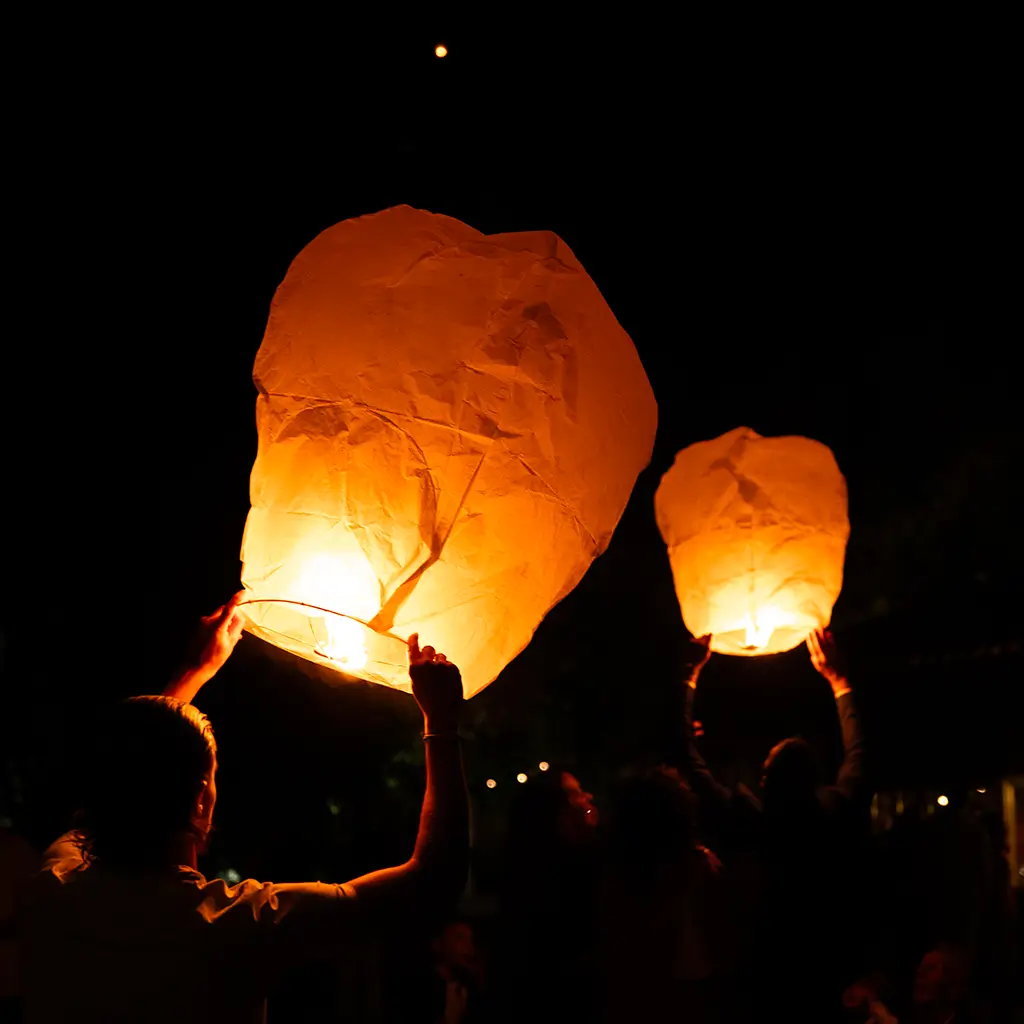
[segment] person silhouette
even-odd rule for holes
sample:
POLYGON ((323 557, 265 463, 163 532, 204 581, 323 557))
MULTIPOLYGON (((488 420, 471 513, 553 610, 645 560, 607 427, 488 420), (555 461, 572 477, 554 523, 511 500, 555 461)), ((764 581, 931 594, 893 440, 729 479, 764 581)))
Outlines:
POLYGON ((711 653, 709 635, 692 640, 686 681, 684 721, 683 768, 704 813, 758 850, 760 880, 750 966, 756 1003, 767 1009, 811 1013, 818 1022, 842 1017, 841 997, 855 943, 844 892, 852 885, 847 857, 858 818, 856 811, 865 799, 864 744, 852 688, 839 664, 834 641, 830 632, 818 631, 808 636, 807 645, 814 667, 828 681, 836 702, 844 743, 844 759, 834 784, 823 786, 810 745, 800 737, 789 737, 774 745, 762 765, 760 797, 742 784, 731 790, 716 779, 698 749, 694 733, 693 706, 699 676, 711 653))
POLYGON ((339 884, 207 880, 197 869, 197 856, 208 844, 216 803, 217 747, 210 722, 189 702, 230 656, 244 628, 239 595, 202 621, 198 656, 162 695, 133 698, 114 707, 97 727, 93 756, 83 759, 83 800, 77 827, 50 846, 28 898, 25 938, 25 1014, 27 1022, 219 1022, 263 1022, 267 992, 280 970, 312 960, 329 959, 341 945, 384 921, 452 908, 464 886, 468 869, 468 808, 458 732, 463 695, 460 671, 442 655, 410 638, 410 673, 414 696, 425 718, 426 787, 415 848, 408 862, 339 884))

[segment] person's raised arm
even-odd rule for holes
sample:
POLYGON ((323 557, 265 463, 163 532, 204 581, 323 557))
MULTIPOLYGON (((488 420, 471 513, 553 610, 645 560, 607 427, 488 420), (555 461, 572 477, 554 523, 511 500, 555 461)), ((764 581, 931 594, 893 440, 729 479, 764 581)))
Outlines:
POLYGON ((696 795, 702 800, 708 800, 724 805, 732 801, 732 792, 715 779, 696 744, 693 713, 697 684, 701 671, 711 656, 710 644, 711 634, 697 638, 692 638, 689 645, 684 671, 684 704, 682 762, 680 766, 685 772, 696 795))
POLYGON ((455 902, 465 886, 469 864, 469 812, 458 731, 463 703, 462 681, 458 668, 431 647, 419 648, 417 634, 410 637, 410 672, 414 695, 423 713, 426 769, 426 787, 414 853, 404 865, 377 871, 348 882, 345 887, 354 890, 363 909, 400 910, 415 905, 444 907, 455 902))
POLYGON ((835 787, 847 800, 854 801, 860 799, 864 792, 864 743, 853 693, 845 672, 841 669, 835 643, 830 631, 816 631, 808 636, 807 645, 814 668, 829 682, 832 689, 840 719, 844 749, 844 760, 839 771, 835 787))
POLYGON ((239 610, 238 606, 246 591, 240 591, 225 605, 201 619, 199 631, 193 650, 184 667, 163 691, 163 696, 173 697, 189 704, 204 684, 213 678, 231 655, 241 636, 245 623, 244 613, 239 610))

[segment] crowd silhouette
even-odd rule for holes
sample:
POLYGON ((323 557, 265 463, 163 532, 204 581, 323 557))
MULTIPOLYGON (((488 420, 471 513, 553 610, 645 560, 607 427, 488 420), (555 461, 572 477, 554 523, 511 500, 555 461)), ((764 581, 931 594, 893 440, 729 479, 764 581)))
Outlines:
POLYGON ((812 663, 833 691, 845 755, 835 780, 820 777, 809 742, 792 736, 774 746, 763 765, 760 791, 723 785, 702 755, 693 715, 698 681, 710 654, 710 636, 692 639, 682 677, 684 708, 675 755, 665 763, 640 764, 621 777, 607 808, 599 807, 571 766, 555 764, 522 789, 510 814, 498 905, 485 921, 459 913, 470 864, 469 806, 460 752, 461 679, 456 665, 414 636, 410 641, 410 677, 423 720, 426 778, 418 836, 408 862, 354 879, 284 883, 207 880, 197 868, 215 825, 217 744, 209 721, 191 702, 231 655, 244 626, 238 595, 203 621, 189 663, 161 695, 135 697, 109 710, 80 754, 80 808, 70 828, 39 858, 21 839, 0 832, 0 1011, 4 1022, 246 1022, 266 1020, 268 994, 283 975, 311 964, 334 965, 343 992, 315 1019, 436 1024, 539 1021, 656 1022, 953 1022, 1020 1020, 1020 911, 1007 875, 1006 834, 998 818, 947 815, 942 835, 903 824, 880 844, 869 840, 871 794, 854 682, 844 671, 831 633, 817 631, 806 641, 812 663))

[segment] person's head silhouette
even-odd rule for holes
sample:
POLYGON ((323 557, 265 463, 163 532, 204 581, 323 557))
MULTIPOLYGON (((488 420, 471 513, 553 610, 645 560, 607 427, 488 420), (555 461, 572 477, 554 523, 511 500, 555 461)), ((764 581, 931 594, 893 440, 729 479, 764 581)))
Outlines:
POLYGON ((808 743, 800 737, 790 737, 775 745, 764 762, 762 770, 762 786, 766 810, 781 809, 805 805, 814 800, 819 780, 818 770, 813 753, 808 743))
POLYGON ((196 854, 204 851, 212 825, 216 796, 216 743, 211 725, 204 714, 188 703, 166 696, 146 696, 129 699, 111 708, 96 724, 92 738, 92 756, 83 762, 84 772, 78 824, 86 851, 95 862, 112 867, 144 867, 180 863, 195 866, 196 854))

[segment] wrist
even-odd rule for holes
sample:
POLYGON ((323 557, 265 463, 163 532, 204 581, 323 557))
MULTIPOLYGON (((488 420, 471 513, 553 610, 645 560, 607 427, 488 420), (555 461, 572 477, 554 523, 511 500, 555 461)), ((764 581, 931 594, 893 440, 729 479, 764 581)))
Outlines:
POLYGON ((460 725, 459 715, 435 715, 433 716, 424 716, 424 727, 423 731, 425 736, 457 736, 460 725))
POLYGON ((852 692, 852 690, 846 678, 841 677, 831 681, 833 692, 836 699, 852 692))
POLYGON ((180 672, 164 690, 164 695, 174 697, 187 703, 193 698, 212 675, 202 669, 190 668, 180 672))

